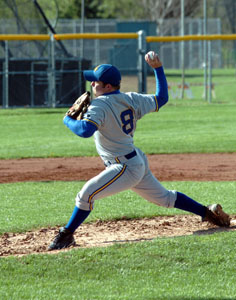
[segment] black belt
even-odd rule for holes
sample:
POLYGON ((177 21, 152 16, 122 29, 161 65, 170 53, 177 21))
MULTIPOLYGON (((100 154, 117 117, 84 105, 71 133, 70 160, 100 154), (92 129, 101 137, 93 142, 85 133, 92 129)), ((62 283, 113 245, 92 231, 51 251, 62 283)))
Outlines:
POLYGON ((136 151, 134 149, 134 151, 126 155, 123 156, 127 159, 130 159, 137 155, 136 151))
POLYGON ((128 160, 136 156, 137 154, 135 150, 133 151, 132 152, 128 154, 123 156, 117 157, 111 160, 106 160, 104 161, 104 165, 107 167, 111 165, 111 164, 118 163, 124 163, 124 159, 121 158, 126 158, 128 160))

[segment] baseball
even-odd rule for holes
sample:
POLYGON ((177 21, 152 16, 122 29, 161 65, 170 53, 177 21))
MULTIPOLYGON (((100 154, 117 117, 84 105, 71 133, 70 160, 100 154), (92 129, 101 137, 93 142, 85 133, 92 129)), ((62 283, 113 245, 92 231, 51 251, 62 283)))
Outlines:
POLYGON ((155 56, 155 52, 154 51, 150 51, 149 50, 148 55, 151 60, 153 60, 155 56))

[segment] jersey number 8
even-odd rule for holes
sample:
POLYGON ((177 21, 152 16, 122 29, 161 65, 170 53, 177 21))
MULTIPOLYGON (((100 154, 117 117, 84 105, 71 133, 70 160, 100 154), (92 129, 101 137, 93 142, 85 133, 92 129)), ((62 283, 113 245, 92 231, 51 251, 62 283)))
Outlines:
POLYGON ((122 129, 124 132, 124 133, 128 134, 132 132, 134 128, 133 119, 134 121, 133 111, 130 109, 126 109, 128 110, 123 111, 120 116, 122 124, 122 129))

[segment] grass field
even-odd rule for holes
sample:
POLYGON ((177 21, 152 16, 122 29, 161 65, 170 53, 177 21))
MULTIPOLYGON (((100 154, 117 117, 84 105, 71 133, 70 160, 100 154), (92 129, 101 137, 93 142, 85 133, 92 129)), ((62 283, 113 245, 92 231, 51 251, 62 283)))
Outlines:
POLYGON ((235 281, 235 254, 233 245, 235 240, 235 233, 223 233, 210 236, 204 236, 200 238, 196 236, 157 239, 150 242, 113 246, 106 248, 83 249, 55 255, 40 255, 17 258, 1 259, 1 284, 0 295, 1 299, 66 299, 101 300, 105 299, 124 300, 138 299, 167 300, 217 300, 235 299, 236 290, 235 281))
MULTIPOLYGON (((0 299, 37 299, 122 300, 138 299, 143 300, 217 300, 236 299, 235 271, 236 267, 235 252, 235 232, 222 232, 209 235, 197 235, 168 238, 158 238, 143 243, 118 244, 105 248, 77 249, 64 253, 0 258, 0 299)), ((201 99, 201 90, 193 92, 199 94, 197 99, 173 100, 157 114, 150 114, 139 122, 134 143, 148 153, 236 152, 236 87, 231 85, 232 90, 223 86, 228 74, 224 73, 215 77, 217 98, 211 105, 201 99)), ((10 109, 0 111, 0 159, 28 157, 50 157, 96 155, 93 139, 80 139, 68 131, 61 122, 65 109, 10 109)), ((74 206, 74 197, 84 182, 25 182, 25 183, 0 184, 0 234, 7 232, 23 232, 31 229, 54 225, 62 225, 66 223, 74 206)), ((99 219, 106 220, 120 219, 124 216, 136 218, 183 213, 175 209, 168 209, 157 207, 145 201, 133 193, 128 191, 107 198, 97 202, 87 222, 93 222, 99 219)), ((163 183, 167 188, 176 189, 187 194, 205 204, 219 201, 230 214, 236 214, 235 199, 236 181, 229 182, 167 182, 163 183)), ((168 78, 175 82, 180 80, 171 72, 168 78)), ((197 79, 189 77, 193 82, 197 79)))
MULTIPOLYGON (((65 253, 59 253, 55 255, 31 255, 23 257, 0 258, 0 299, 7 299, 102 299, 188 299, 233 299, 236 292, 235 279, 235 269, 236 265, 234 252, 235 238, 235 232, 226 232, 209 235, 198 235, 169 238, 157 238, 148 242, 124 244, 111 246, 107 248, 78 249, 65 253)), ((79 189, 83 183, 73 182, 63 182, 39 183, 27 182, 29 183, 2 184, 0 195, 2 209, 0 213, 0 226, 4 231, 17 232, 57 224, 65 225, 74 203, 74 190, 79 189)), ((120 219, 123 215, 136 218, 181 213, 174 209, 159 208, 143 200, 130 192, 106 198, 96 203, 96 207, 87 222, 99 219, 107 220, 120 219)), ((201 203, 207 203, 207 200, 221 201, 227 211, 235 214, 235 182, 165 182, 165 186, 169 188, 175 188, 199 199, 206 199, 201 203)))
MULTIPOLYGON (((188 105, 173 105, 170 101, 170 104, 161 109, 159 113, 151 113, 139 121, 135 135, 135 144, 147 153, 184 153, 199 152, 203 153, 224 152, 235 152, 236 148, 236 117, 236 104, 188 105)), ((94 138, 84 139, 79 138, 71 132, 63 125, 62 121, 65 109, 18 109, 14 110, 0 110, 0 138, 1 142, 0 151, 0 158, 4 159, 24 157, 50 157, 73 156, 92 156, 97 155, 93 139, 94 138)))
MULTIPOLYGON (((0 258, 0 299, 7 299, 115 299, 217 299, 233 299, 236 292, 235 279, 234 275, 236 266, 234 252, 235 232, 226 232, 209 235, 198 235, 169 238, 157 238, 149 242, 135 243, 111 246, 107 248, 78 249, 65 253, 59 253, 55 255, 31 255, 23 257, 0 258)), ((19 232, 50 225, 65 224, 74 204, 74 190, 80 188, 83 183, 73 182, 43 182, 39 183, 29 182, 27 183, 2 184, 0 192, 1 205, 0 218, 0 226, 3 232, 19 232)), ((98 219, 108 220, 120 219, 124 216, 134 218, 181 213, 175 209, 159 208, 145 201, 131 192, 124 192, 97 202, 95 209, 87 221, 92 222, 98 219)), ((235 213, 235 182, 165 182, 165 186, 169 188, 175 188, 188 194, 206 204, 208 200, 220 201, 228 212, 235 213)))

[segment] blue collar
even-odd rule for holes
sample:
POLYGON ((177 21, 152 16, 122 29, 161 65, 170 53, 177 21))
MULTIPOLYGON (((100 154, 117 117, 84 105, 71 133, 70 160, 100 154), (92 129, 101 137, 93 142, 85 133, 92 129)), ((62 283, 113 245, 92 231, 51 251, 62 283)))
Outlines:
POLYGON ((119 94, 120 92, 120 90, 116 90, 114 91, 109 93, 105 93, 102 95, 108 95, 115 94, 119 94))

